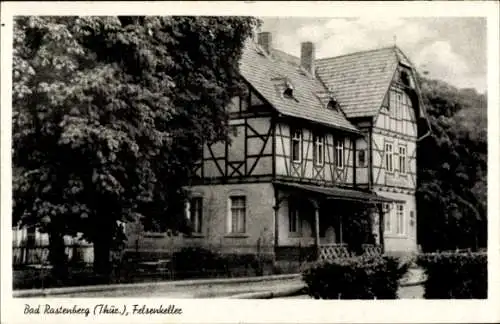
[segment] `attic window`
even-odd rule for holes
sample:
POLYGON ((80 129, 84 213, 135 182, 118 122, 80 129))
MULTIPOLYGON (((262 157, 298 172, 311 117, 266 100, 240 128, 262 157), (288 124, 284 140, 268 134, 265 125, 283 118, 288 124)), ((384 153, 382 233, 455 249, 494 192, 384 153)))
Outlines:
POLYGON ((333 98, 332 98, 328 101, 327 108, 327 109, 336 110, 338 110, 338 102, 333 98))
POLYGON ((285 92, 283 93, 285 97, 292 98, 293 98, 293 88, 287 88, 283 91, 285 92))
POLYGON ((405 71, 401 71, 400 74, 400 79, 401 83, 405 85, 406 86, 410 86, 410 81, 408 73, 405 71))
POLYGON ((293 95, 293 91, 294 89, 292 84, 287 80, 285 83, 285 88, 283 92, 284 97, 289 98, 294 98, 293 95))

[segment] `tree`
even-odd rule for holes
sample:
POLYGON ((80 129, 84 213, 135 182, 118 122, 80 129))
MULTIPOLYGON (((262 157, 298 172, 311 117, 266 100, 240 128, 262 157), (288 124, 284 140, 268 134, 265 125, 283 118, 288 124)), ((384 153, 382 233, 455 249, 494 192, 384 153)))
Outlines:
POLYGON ((165 227, 186 230, 183 217, 179 217, 184 195, 182 187, 189 184, 194 163, 199 159, 203 142, 212 142, 226 138, 226 106, 232 97, 239 94, 242 89, 238 76, 238 63, 244 43, 258 21, 249 17, 21 17, 16 19, 14 31, 13 108, 13 165, 15 169, 13 183, 14 206, 13 221, 36 225, 50 234, 51 261, 57 275, 64 276, 64 236, 83 232, 84 238, 94 243, 94 270, 107 276, 110 272, 109 252, 118 230, 117 221, 129 221, 137 219, 156 219, 165 227))
POLYGON ((423 97, 432 131, 432 136, 426 138, 418 145, 418 182, 417 195, 419 219, 418 226, 419 241, 426 251, 462 248, 475 248, 486 245, 487 212, 486 203, 487 137, 486 106, 486 95, 480 95, 475 90, 455 88, 441 81, 423 79, 421 85, 423 97))

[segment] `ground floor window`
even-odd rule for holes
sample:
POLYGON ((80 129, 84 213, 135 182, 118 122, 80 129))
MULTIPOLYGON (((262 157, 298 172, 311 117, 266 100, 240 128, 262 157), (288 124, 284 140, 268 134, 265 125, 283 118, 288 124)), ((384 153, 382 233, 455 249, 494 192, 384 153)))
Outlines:
POLYGON ((230 205, 229 229, 230 233, 245 233, 246 219, 246 196, 231 196, 229 201, 230 205))
POLYGON ((202 197, 195 197, 191 199, 190 203, 189 214, 193 232, 197 233, 201 233, 202 231, 202 197))
POLYGON ((300 229, 300 216, 299 209, 297 205, 293 203, 289 203, 289 232, 292 233, 299 233, 300 229))
POLYGON ((385 204, 384 207, 385 214, 384 215, 384 232, 387 233, 391 233, 392 229, 391 227, 392 223, 391 220, 392 212, 391 214, 392 206, 389 204, 385 204))
POLYGON ((405 217, 404 204, 397 204, 396 207, 396 232, 398 235, 402 235, 405 234, 405 217))

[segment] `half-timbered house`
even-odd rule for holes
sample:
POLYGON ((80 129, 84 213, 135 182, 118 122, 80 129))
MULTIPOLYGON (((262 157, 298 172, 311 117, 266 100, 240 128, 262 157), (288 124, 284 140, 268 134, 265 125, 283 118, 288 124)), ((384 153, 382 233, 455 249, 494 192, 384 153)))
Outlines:
POLYGON ((259 33, 257 41, 248 42, 241 60, 240 71, 247 88, 246 95, 234 99, 228 107, 231 141, 205 145, 203 149, 203 159, 199 162, 186 211, 193 225, 194 239, 233 250, 263 248, 276 253, 294 247, 318 247, 320 254, 328 254, 332 247, 342 246, 353 237, 347 224, 362 211, 370 213, 374 246, 389 251, 409 252, 417 250, 416 233, 416 162, 417 120, 424 115, 413 66, 400 49, 395 46, 324 59, 315 59, 315 48, 312 42, 301 43, 301 58, 273 49, 271 33, 259 33))

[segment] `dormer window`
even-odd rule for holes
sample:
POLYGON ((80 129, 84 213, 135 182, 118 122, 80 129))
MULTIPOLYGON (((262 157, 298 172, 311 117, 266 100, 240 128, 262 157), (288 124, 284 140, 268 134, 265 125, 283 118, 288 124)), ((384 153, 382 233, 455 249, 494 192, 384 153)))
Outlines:
POLYGON ((273 83, 278 95, 284 98, 288 99, 292 99, 298 102, 294 95, 294 87, 290 80, 287 77, 283 76, 272 77, 271 80, 273 83))
POLYGON ((327 109, 336 110, 338 110, 338 105, 337 101, 333 98, 331 98, 328 103, 327 105, 327 109))
POLYGON ((283 93, 284 97, 291 98, 293 98, 293 91, 294 89, 292 84, 287 80, 286 80, 285 84, 285 88, 283 93))

